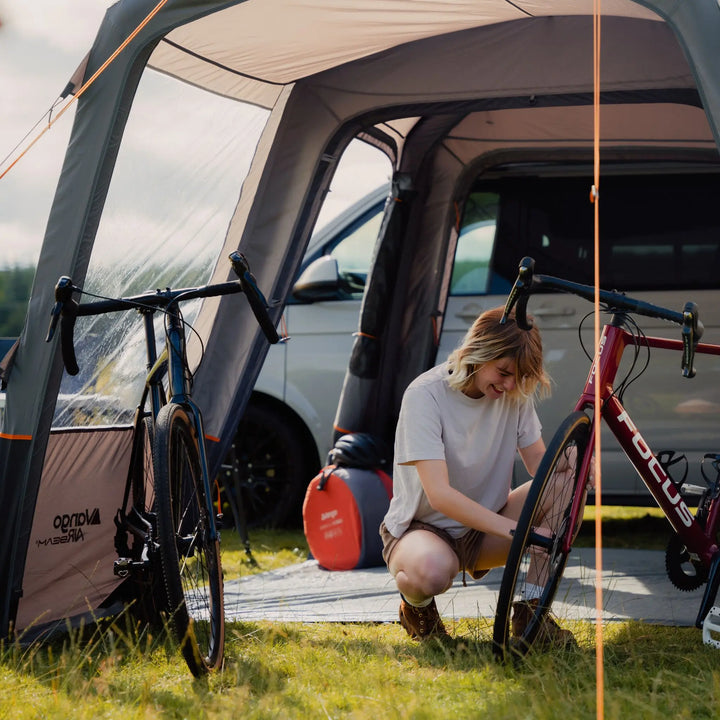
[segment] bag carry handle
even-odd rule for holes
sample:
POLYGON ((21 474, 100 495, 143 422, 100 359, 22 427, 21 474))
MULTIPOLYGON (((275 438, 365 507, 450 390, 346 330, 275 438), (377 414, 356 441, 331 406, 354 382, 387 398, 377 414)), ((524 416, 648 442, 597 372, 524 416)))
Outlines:
POLYGON ((322 476, 316 487, 317 491, 323 491, 328 480, 334 471, 339 466, 335 465, 330 465, 323 470, 322 476))

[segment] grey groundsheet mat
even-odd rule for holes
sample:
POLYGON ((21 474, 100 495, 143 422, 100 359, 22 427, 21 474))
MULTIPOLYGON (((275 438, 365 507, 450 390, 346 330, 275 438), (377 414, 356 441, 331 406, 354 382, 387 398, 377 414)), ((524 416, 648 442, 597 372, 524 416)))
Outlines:
MULTIPOLYGON (((229 620, 266 620, 300 622, 395 622, 398 617, 399 596, 393 579, 384 566, 346 571, 327 571, 312 559, 300 564, 228 582, 225 587, 226 614, 229 620)), ((666 576, 663 551, 606 549, 601 557, 602 615, 604 621, 636 619, 651 623, 682 626, 694 625, 704 589, 687 592, 676 589, 666 576)), ((591 548, 572 551, 552 609, 558 618, 595 620, 596 616, 596 550, 591 548)), ((468 578, 465 588, 460 574, 450 590, 437 598, 438 611, 444 618, 456 620, 463 618, 493 617, 503 569, 494 569, 478 582, 468 578)))

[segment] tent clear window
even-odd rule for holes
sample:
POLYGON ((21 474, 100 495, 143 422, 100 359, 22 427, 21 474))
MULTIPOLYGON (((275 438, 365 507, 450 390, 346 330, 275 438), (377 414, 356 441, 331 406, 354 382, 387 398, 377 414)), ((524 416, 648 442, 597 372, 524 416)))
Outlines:
MULTIPOLYGON (((84 285, 85 289, 102 296, 136 294, 160 287, 186 288, 209 281, 269 112, 214 95, 148 70, 142 77, 125 130, 84 285)), ((129 421, 143 386, 146 360, 143 329, 138 313, 130 312, 79 319, 76 325, 76 347, 81 373, 75 377, 64 375, 53 422, 54 426, 112 424, 129 421)), ((191 323, 199 305, 188 304, 182 308, 185 320, 191 323)), ((156 337, 162 342, 162 319, 156 317, 156 337)))

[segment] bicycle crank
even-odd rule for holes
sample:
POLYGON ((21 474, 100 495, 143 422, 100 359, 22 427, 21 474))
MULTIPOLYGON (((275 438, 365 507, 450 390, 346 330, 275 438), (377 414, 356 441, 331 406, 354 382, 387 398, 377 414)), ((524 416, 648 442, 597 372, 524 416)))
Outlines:
POLYGON ((689 552, 687 548, 677 534, 673 534, 667 544, 665 556, 665 564, 668 577, 674 586, 680 590, 689 592, 697 589, 707 582, 708 572, 696 556, 689 552))

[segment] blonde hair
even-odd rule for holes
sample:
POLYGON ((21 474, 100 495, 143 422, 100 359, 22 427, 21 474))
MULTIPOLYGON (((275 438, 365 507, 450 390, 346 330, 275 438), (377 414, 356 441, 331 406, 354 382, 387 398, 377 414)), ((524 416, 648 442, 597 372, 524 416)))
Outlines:
POLYGON ((550 379, 544 368, 540 333, 535 326, 529 331, 521 329, 516 322, 512 312, 504 324, 499 324, 504 308, 499 307, 484 312, 475 321, 466 334, 460 346, 448 356, 448 365, 451 372, 447 380, 454 389, 464 391, 473 384, 475 374, 484 364, 507 357, 514 359, 516 370, 515 377, 516 387, 509 395, 513 397, 528 397, 536 393, 541 396, 550 395, 550 379))

